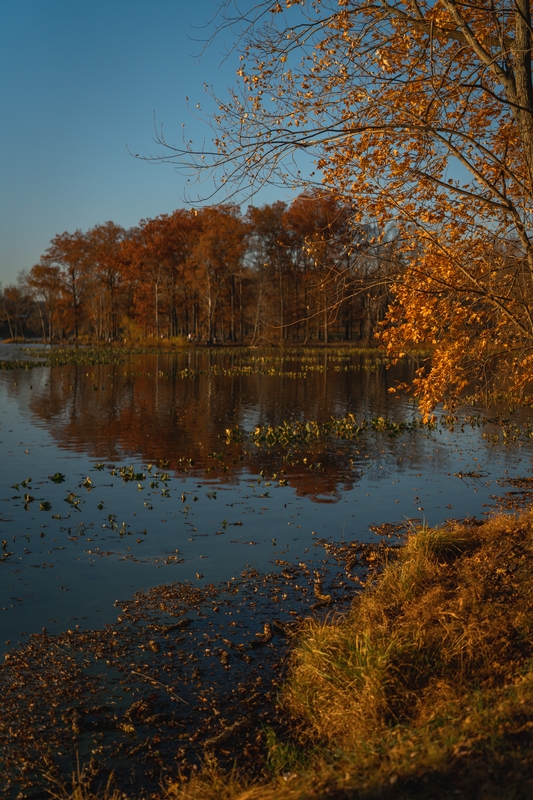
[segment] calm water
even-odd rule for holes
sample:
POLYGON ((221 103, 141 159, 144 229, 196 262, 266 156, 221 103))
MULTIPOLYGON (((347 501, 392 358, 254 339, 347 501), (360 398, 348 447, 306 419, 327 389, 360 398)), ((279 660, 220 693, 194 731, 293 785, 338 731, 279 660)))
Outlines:
POLYGON ((93 629, 117 618, 116 600, 129 598, 136 590, 176 580, 198 583, 229 581, 250 564, 265 572, 277 568, 276 560, 297 562, 316 556, 316 539, 375 541, 369 525, 423 518, 430 524, 485 513, 494 493, 502 492, 496 480, 531 473, 531 445, 495 447, 478 430, 408 433, 392 439, 385 433, 367 433, 355 442, 328 440, 301 449, 259 448, 247 441, 226 443, 225 431, 238 425, 247 432, 259 425, 280 425, 285 419, 327 421, 333 416, 412 418, 416 412, 409 400, 386 392, 395 379, 410 377, 407 365, 394 372, 363 370, 361 356, 311 351, 280 362, 279 357, 226 353, 184 353, 177 356, 135 356, 122 364, 0 372, 0 534, 3 556, 0 566, 0 641, 3 649, 44 628, 56 632, 77 625, 93 629), (454 474, 471 472, 479 477, 464 479, 454 474))

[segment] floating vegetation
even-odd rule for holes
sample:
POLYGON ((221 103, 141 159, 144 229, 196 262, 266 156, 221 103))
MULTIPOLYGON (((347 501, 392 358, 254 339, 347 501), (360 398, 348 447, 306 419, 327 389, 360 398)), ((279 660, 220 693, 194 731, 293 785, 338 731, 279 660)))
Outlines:
POLYGON ((121 364, 132 351, 124 348, 72 347, 53 347, 45 349, 24 348, 25 355, 29 358, 41 358, 40 362, 31 362, 38 366, 92 365, 97 364, 121 364))
POLYGON ((369 432, 385 433, 391 438, 422 429, 433 430, 437 427, 435 422, 423 422, 419 417, 408 421, 396 421, 389 418, 377 417, 370 419, 364 419, 358 422, 353 415, 349 413, 346 417, 338 418, 332 418, 329 422, 321 423, 314 421, 299 421, 287 420, 277 426, 256 426, 253 432, 247 433, 237 426, 232 429, 226 429, 225 438, 226 443, 249 441, 258 446, 271 446, 278 445, 285 447, 292 445, 312 442, 331 437, 348 440, 353 440, 369 432))
MULTIPOLYGON (((527 421, 520 424, 501 417, 488 417, 480 415, 466 415, 461 418, 454 415, 445 415, 425 421, 420 417, 414 417, 409 420, 396 420, 386 417, 364 418, 358 421, 352 413, 344 417, 331 419, 323 424, 313 420, 304 421, 286 420, 277 426, 267 425, 256 426, 254 430, 247 432, 238 425, 227 429, 222 437, 227 444, 249 442, 259 447, 279 446, 284 447, 310 443, 332 438, 347 440, 355 440, 368 433, 381 433, 393 438, 419 431, 453 431, 457 429, 488 427, 495 427, 494 431, 481 434, 490 444, 510 444, 522 438, 533 439, 533 423, 527 421)), ((464 473, 463 477, 477 477, 464 473)))
MULTIPOLYGON (((230 377, 261 375, 273 377, 278 376, 293 379, 305 379, 310 373, 324 373, 330 370, 341 372, 375 371, 391 363, 385 352, 375 349, 367 349, 347 347, 338 349, 298 348, 286 348, 282 351, 276 350, 267 354, 246 349, 241 349, 231 353, 231 364, 211 364, 208 368, 196 369, 189 366, 180 371, 180 377, 184 379, 194 379, 200 376, 212 375, 230 377)), ((421 351, 418 356, 426 357, 421 351)), ((228 356, 228 350, 224 350, 224 354, 228 356)), ((162 370, 161 375, 169 375, 162 370)))
MULTIPOLYGON (((230 366, 213 364, 207 369, 184 368, 179 373, 182 378, 194 379, 199 375, 211 374, 225 376, 233 376, 258 374, 270 376, 282 375, 293 378, 305 378, 309 372, 324 372, 330 369, 337 372, 374 371, 392 362, 385 352, 376 348, 347 347, 290 347, 261 350, 246 347, 236 348, 229 347, 217 348, 202 347, 180 348, 175 353, 179 356, 189 353, 200 354, 215 358, 223 358, 233 362, 230 366)), ((29 347, 22 348, 27 360, 0 360, 0 370, 29 369, 44 366, 122 364, 132 356, 156 354, 172 358, 174 351, 154 346, 132 348, 112 345, 104 347, 82 345, 42 347, 29 347)), ((431 351, 421 349, 409 354, 406 358, 424 359, 431 356, 431 351)), ((158 377, 167 377, 170 373, 165 370, 158 370, 158 377)))
MULTIPOLYGON (((213 375, 229 377, 263 375, 272 377, 277 376, 294 379, 306 379, 309 373, 319 372, 323 373, 331 369, 337 372, 375 371, 388 363, 386 359, 377 358, 373 361, 367 360, 363 363, 339 365, 309 364, 302 364, 298 370, 284 369, 280 366, 267 366, 260 362, 253 364, 240 364, 229 367, 222 367, 218 365, 213 365, 207 369, 197 369, 186 368, 180 371, 180 377, 187 379, 194 379, 201 375, 213 375)), ((162 370, 159 376, 164 377, 170 374, 162 370)), ((281 365, 287 359, 279 359, 281 365)))
MULTIPOLYGON (((145 480, 147 475, 143 472, 136 472, 133 466, 123 466, 121 467, 114 467, 110 468, 110 473, 112 476, 119 475, 121 476, 124 482, 145 480)), ((100 465, 97 465, 96 469, 100 469, 100 465)))
POLYGON ((43 361, 38 361, 8 360, 2 359, 0 362, 0 370, 28 370, 33 369, 38 367, 47 366, 47 363, 43 361))
POLYGON ((499 445, 505 445, 514 443, 522 439, 533 439, 533 423, 528 419, 518 422, 513 421, 510 417, 502 415, 489 416, 480 414, 473 414, 465 416, 462 420, 452 415, 443 417, 442 423, 452 430, 456 427, 463 431, 466 426, 473 428, 491 427, 493 430, 483 433, 482 436, 488 444, 499 445))

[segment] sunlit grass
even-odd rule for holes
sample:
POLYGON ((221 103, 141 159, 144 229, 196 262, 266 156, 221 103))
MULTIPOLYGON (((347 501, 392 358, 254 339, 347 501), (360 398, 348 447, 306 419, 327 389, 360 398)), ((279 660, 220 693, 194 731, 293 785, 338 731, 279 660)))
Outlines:
MULTIPOLYGON (((530 558, 533 554, 533 514, 516 517, 498 517, 482 525, 452 525, 436 529, 423 528, 412 533, 400 555, 355 603, 349 616, 326 621, 310 620, 293 655, 291 673, 281 699, 292 720, 297 741, 321 744, 324 753, 337 753, 359 773, 355 786, 377 789, 395 775, 405 779, 423 773, 430 784, 436 770, 447 772, 461 750, 468 750, 498 770, 505 760, 533 760, 533 744, 522 734, 525 720, 532 717, 533 679, 531 660, 533 650, 530 558)), ((462 762, 454 768, 462 775, 462 762)))

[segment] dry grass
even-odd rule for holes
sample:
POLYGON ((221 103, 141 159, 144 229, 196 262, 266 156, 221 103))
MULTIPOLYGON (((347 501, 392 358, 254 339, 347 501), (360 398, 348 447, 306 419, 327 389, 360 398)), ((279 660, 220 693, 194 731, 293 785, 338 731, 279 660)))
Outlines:
POLYGON ((128 796, 113 786, 113 774, 108 780, 106 785, 93 791, 91 769, 89 765, 81 767, 78 762, 78 766, 71 779, 70 785, 64 783, 51 775, 48 778, 50 786, 47 790, 51 800, 131 800, 128 796))
POLYGON ((167 350, 181 349, 191 346, 186 336, 176 336, 161 338, 151 336, 137 338, 128 338, 124 337, 123 341, 126 346, 137 349, 142 348, 150 349, 167 350))
POLYGON ((167 800, 344 800, 382 797, 435 799, 454 797, 513 799, 533 797, 533 513, 496 517, 481 525, 477 523, 414 531, 397 557, 355 602, 348 616, 309 620, 293 653, 290 674, 280 699, 291 735, 286 741, 268 740, 272 778, 251 786, 237 774, 223 775, 212 762, 201 774, 169 784, 160 795, 167 800))
POLYGON ((455 689, 473 671, 479 679, 481 646, 488 647, 485 613, 492 617, 490 624, 494 637, 498 637, 495 608, 479 608, 484 618, 483 622, 471 614, 475 601, 471 591, 479 591, 479 585, 471 586, 472 558, 479 574, 478 553, 484 528, 449 527, 435 530, 422 528, 410 536, 400 556, 355 603, 349 616, 325 621, 310 620, 294 655, 291 676, 282 701, 292 717, 305 724, 306 735, 351 750, 360 741, 381 736, 393 724, 421 721, 448 680, 455 689))
POLYGON ((292 672, 281 699, 303 744, 320 742, 326 752, 342 751, 347 760, 357 764, 357 779, 347 781, 354 788, 370 790, 387 784, 392 776, 426 778, 446 772, 458 757, 472 756, 494 769, 510 759, 533 771, 533 673, 531 663, 533 651, 533 513, 515 517, 501 516, 480 525, 453 525, 439 529, 421 529, 411 535, 399 557, 355 603, 348 617, 323 622, 310 620, 293 657, 292 672))

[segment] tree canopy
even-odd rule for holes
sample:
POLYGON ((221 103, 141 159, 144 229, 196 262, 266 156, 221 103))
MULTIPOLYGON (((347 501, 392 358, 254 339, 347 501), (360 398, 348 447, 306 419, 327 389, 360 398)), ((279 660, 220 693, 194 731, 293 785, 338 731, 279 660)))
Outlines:
POLYGON ((152 219, 144 219, 127 231, 110 220, 87 230, 55 235, 39 262, 19 277, 18 284, 0 291, 0 332, 15 338, 39 335, 50 341, 89 338, 99 342, 155 340, 189 337, 195 341, 264 343, 350 341, 368 345, 389 301, 386 285, 376 289, 395 257, 395 239, 389 238, 387 259, 376 259, 372 252, 373 227, 353 229, 346 207, 333 196, 307 189, 289 204, 279 201, 261 206, 250 206, 244 215, 236 205, 222 204, 194 210, 179 209, 152 219), (337 279, 341 262, 343 276, 366 290, 355 295, 337 279), (335 303, 331 302, 331 286, 335 286, 335 303))
POLYGON ((479 398, 504 388, 510 395, 524 397, 533 376, 533 321, 531 310, 533 267, 532 223, 533 89, 531 70, 531 16, 529 0, 483 0, 475 4, 453 0, 291 0, 232 4, 229 0, 222 4, 220 28, 232 28, 240 55, 239 81, 227 101, 219 101, 213 150, 168 149, 162 157, 200 170, 222 169, 221 183, 242 189, 268 181, 297 184, 316 183, 351 207, 354 224, 374 222, 381 231, 395 230, 404 256, 394 284, 395 302, 390 306, 382 336, 391 353, 400 354, 411 343, 429 342, 436 348, 431 369, 419 372, 415 390, 427 415, 439 400, 452 406, 467 394, 479 398), (304 180, 310 157, 315 166, 304 180))

